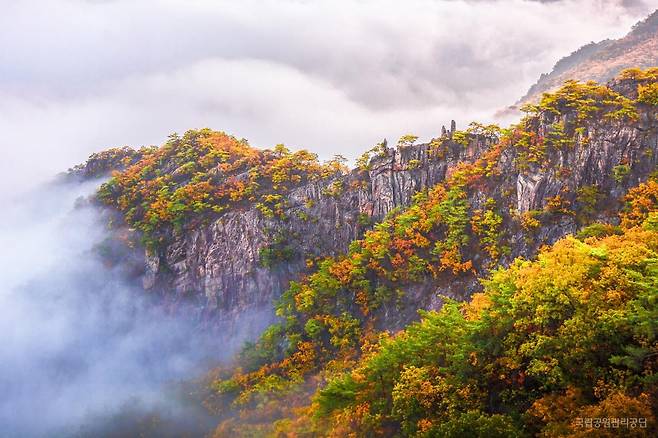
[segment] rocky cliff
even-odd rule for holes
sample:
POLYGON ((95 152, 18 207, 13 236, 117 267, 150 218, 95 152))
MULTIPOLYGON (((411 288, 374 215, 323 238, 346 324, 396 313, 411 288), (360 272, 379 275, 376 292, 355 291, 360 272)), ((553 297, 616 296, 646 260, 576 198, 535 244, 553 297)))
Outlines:
MULTIPOLYGON (((169 306, 191 303, 199 320, 238 341, 255 336, 274 319, 273 302, 289 287, 289 283, 313 271, 319 259, 346 253, 353 242, 378 223, 413 203, 414 195, 440 183, 462 181, 466 221, 461 230, 467 237, 459 250, 471 267, 458 272, 447 269, 407 282, 402 306, 382 306, 380 321, 395 329, 414 319, 418 308, 438 308, 443 295, 463 300, 479 288, 478 279, 495 266, 508 264, 516 257, 532 257, 540 247, 597 221, 614 224, 624 194, 655 171, 658 155, 658 124, 655 105, 638 102, 638 86, 655 82, 655 76, 630 76, 610 82, 609 87, 568 87, 535 109, 522 123, 507 132, 475 124, 465 131, 444 131, 440 137, 427 144, 413 144, 413 140, 392 148, 381 145, 367 164, 352 171, 297 184, 288 191, 277 215, 265 214, 261 204, 245 202, 216 215, 210 215, 188 227, 165 227, 163 243, 144 252, 140 278, 145 290, 160 295, 169 306)), ((119 225, 124 214, 114 218, 115 235, 138 234, 131 226, 119 225)), ((131 206, 118 203, 108 211, 127 211, 131 206)), ((131 165, 141 157, 130 154, 122 164, 131 165)), ((82 166, 73 171, 80 176, 92 171, 82 166)), ((448 239, 448 230, 437 233, 437 240, 448 239)), ((97 157, 89 162, 99 168, 97 157)))
MULTIPOLYGON (((648 358, 655 356, 651 350, 624 344, 612 351, 611 339, 638 339, 623 332, 649 323, 655 286, 654 248, 658 183, 656 156, 658 150, 658 69, 627 71, 607 86, 569 82, 531 107, 523 121, 506 130, 476 124, 424 146, 438 162, 453 147, 480 149, 476 155, 449 166, 443 179, 427 190, 415 193, 408 207, 393 212, 350 244, 346 253, 324 260, 282 294, 277 306, 278 321, 239 354, 234 367, 214 372, 208 401, 224 414, 214 436, 238 436, 266 430, 274 433, 373 436, 529 436, 557 428, 545 424, 564 422, 565 431, 580 408, 568 408, 569 414, 547 418, 546 413, 564 397, 576 406, 607 405, 594 388, 601 386, 602 375, 622 375, 619 351, 641 351, 641 360, 625 364, 639 374, 653 376, 655 367, 648 358), (573 399, 573 385, 581 385, 590 398, 579 402, 573 399), (645 295, 628 306, 620 297, 632 297, 637 290, 645 295), (639 309, 632 318, 620 317, 627 309, 639 309), (497 423, 480 427, 489 418, 495 418, 497 423), (606 268, 619 261, 626 267, 606 268), (508 426, 498 421, 510 415, 508 426), (229 415, 237 411, 239 422, 229 415)), ((649 380, 628 392, 629 398, 646 390, 638 404, 649 407, 654 385, 649 380)))
MULTIPOLYGON (((367 165, 346 174, 306 183, 289 191, 283 211, 273 217, 266 215, 255 205, 230 210, 220 217, 181 231, 167 229, 167 244, 150 251, 142 249, 143 266, 133 266, 131 270, 137 273, 145 291, 161 295, 168 306, 185 305, 186 312, 190 312, 190 304, 201 323, 236 339, 238 344, 245 338, 253 338, 275 319, 273 302, 288 286, 290 281, 299 279, 312 261, 346 252, 350 243, 394 210, 408 206, 414 194, 441 182, 457 163, 476 159, 496 139, 482 136, 473 139, 467 147, 451 139, 453 132, 444 130, 441 141, 444 146, 442 154, 437 154, 432 143, 393 148, 381 144, 367 165), (263 255, 268 251, 286 250, 286 254, 265 262, 263 255)), ((137 154, 130 150, 117 149, 110 153, 94 154, 87 163, 71 170, 72 174, 85 178, 95 176, 110 168, 121 169, 133 163, 137 154)), ((114 239, 135 244, 137 231, 122 223, 122 217, 111 208, 104 213, 112 223, 114 239)), ((134 261, 134 254, 115 262, 134 261)))

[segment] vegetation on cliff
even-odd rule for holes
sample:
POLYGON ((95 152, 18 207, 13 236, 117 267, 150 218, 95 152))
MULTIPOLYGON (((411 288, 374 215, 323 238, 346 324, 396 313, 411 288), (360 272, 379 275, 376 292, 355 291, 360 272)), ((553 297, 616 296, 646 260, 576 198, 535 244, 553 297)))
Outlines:
POLYGON ((343 159, 339 157, 326 163, 320 163, 316 155, 304 150, 292 152, 282 145, 278 145, 272 150, 261 150, 251 147, 246 140, 237 138, 222 132, 202 129, 188 131, 182 136, 173 133, 163 147, 146 150, 138 161, 116 175, 99 189, 98 196, 102 202, 116 207, 123 212, 127 222, 141 231, 148 246, 155 247, 164 239, 164 231, 171 228, 180 230, 187 226, 218 216, 232 207, 254 202, 264 215, 269 217, 282 216, 286 201, 284 196, 291 188, 312 180, 332 177, 344 171, 343 159))
MULTIPOLYGON (((241 411, 240 420, 226 419, 216 431, 216 436, 250 435, 293 436, 439 436, 507 437, 516 436, 580 436, 587 433, 577 419, 598 418, 645 418, 648 429, 624 429, 625 436, 650 436, 655 430, 656 371, 658 367, 658 181, 652 180, 633 189, 625 198, 626 207, 621 216, 621 227, 580 241, 570 236, 541 251, 535 261, 517 259, 509 268, 500 268, 483 281, 483 292, 474 295, 468 304, 447 300, 440 311, 421 312, 421 320, 393 336, 385 332, 362 334, 359 357, 347 352, 355 346, 344 341, 347 326, 356 334, 357 327, 346 318, 329 322, 336 336, 331 339, 335 347, 344 347, 341 354, 334 353, 317 373, 305 378, 321 352, 330 349, 328 344, 319 350, 312 340, 300 341, 295 352, 276 364, 270 362, 278 355, 285 355, 280 339, 284 328, 273 325, 255 346, 245 349, 240 359, 247 372, 264 362, 269 364, 249 373, 240 372, 231 379, 214 381, 215 394, 208 404, 226 409, 233 393, 232 409, 241 411)), ((305 328, 311 339, 320 337, 326 319, 310 319, 305 328)))
MULTIPOLYGON (((210 403, 219 410, 240 411, 239 427, 233 418, 222 422, 216 436, 246 433, 345 435, 474 436, 578 435, 575 418, 616 416, 654 418, 655 388, 658 269, 658 182, 651 180, 629 191, 618 225, 590 223, 604 196, 593 185, 546 200, 544 210, 520 215, 509 204, 508 188, 500 184, 501 161, 513 154, 518 172, 554 166, 547 158, 554 152, 588 144, 592 121, 610 123, 638 120, 637 105, 656 105, 647 97, 655 83, 654 70, 643 72, 627 72, 621 80, 639 81, 637 101, 621 95, 609 88, 592 83, 569 82, 555 94, 546 94, 538 105, 526 107, 527 117, 508 130, 492 129, 501 139, 475 162, 460 164, 443 183, 416 195, 409 209, 395 212, 351 245, 347 255, 322 260, 308 277, 292 284, 276 306, 281 322, 271 327, 257 343, 246 346, 235 370, 218 370, 210 403), (517 259, 507 268, 494 271, 468 305, 445 298, 440 312, 422 312, 422 320, 394 336, 384 330, 387 313, 394 312, 412 284, 456 280, 465 275, 483 275, 509 253, 509 231, 519 229, 531 240, 534 228, 560 215, 573 216, 585 227, 577 238, 567 238, 542 251, 536 261, 517 259), (486 197, 475 205, 469 203, 476 192, 486 197)), ((478 124, 465 135, 477 135, 478 124)))
POLYGON ((655 210, 640 226, 626 229, 623 234, 580 241, 570 237, 541 252, 536 261, 518 260, 509 268, 496 271, 484 284, 484 291, 474 296, 469 304, 446 303, 440 311, 423 313, 422 320, 393 337, 382 341, 371 353, 363 356, 350 372, 337 375, 315 396, 308 413, 313 419, 309 427, 340 434, 355 432, 360 436, 390 435, 400 433, 406 436, 476 436, 577 435, 583 431, 575 419, 615 417, 646 418, 649 424, 655 424, 652 407, 657 395, 655 373, 658 367, 658 308, 656 302, 658 287, 658 232, 655 210))
MULTIPOLYGON (((657 348, 656 337, 658 277, 658 173, 636 186, 640 157, 621 154, 605 167, 609 185, 604 188, 574 179, 564 157, 590 147, 602 130, 620 130, 656 116, 658 69, 624 71, 615 87, 569 81, 559 90, 524 108, 526 117, 508 129, 474 123, 465 131, 452 131, 424 145, 431 160, 443 160, 449 147, 467 150, 477 143, 489 145, 486 151, 449 169, 443 182, 415 194, 409 208, 394 210, 376 225, 362 215, 365 231, 344 254, 307 261, 307 273, 289 286, 276 305, 279 322, 269 327, 256 342, 247 344, 232 366, 213 371, 204 405, 222 419, 215 436, 529 436, 579 436, 576 417, 642 417, 655 426, 657 348), (532 210, 517 206, 517 179, 540 174, 556 183, 560 190, 536 202, 532 210), (414 320, 407 295, 432 289, 442 310, 421 313, 421 318, 395 334, 390 332, 392 315, 404 313, 403 324, 414 320), (541 232, 566 220, 578 233, 541 250, 536 260, 516 259, 514 249, 526 245, 533 256, 542 243, 541 232), (449 284, 476 284, 484 277, 467 304, 441 294, 449 284), (609 222, 595 222, 606 212, 609 222)), ((323 164, 307 151, 291 152, 282 146, 261 151, 227 134, 206 129, 173 136, 161 147, 121 153, 124 167, 97 193, 100 200, 121 210, 129 224, 141 231, 152 249, 172 234, 236 209, 252 207, 271 222, 287 220, 286 194, 309 181, 328 180, 322 196, 339 197, 348 189, 339 175, 345 171, 340 157, 323 164)), ((280 230, 259 252, 259 268, 268 269, 295 256, 295 247, 280 230)), ((388 151, 385 140, 363 156, 354 172, 365 176, 373 159, 385 158, 388 151)), ((398 151, 413 147, 417 137, 408 134, 398 141, 398 151)), ((421 161, 412 158, 407 168, 417 169, 421 161)))

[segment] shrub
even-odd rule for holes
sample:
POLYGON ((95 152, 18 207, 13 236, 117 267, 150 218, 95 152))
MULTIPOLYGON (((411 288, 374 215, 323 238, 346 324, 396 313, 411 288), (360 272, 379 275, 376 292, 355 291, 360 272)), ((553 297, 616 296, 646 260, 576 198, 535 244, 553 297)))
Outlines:
POLYGON ((631 169, 629 165, 625 164, 620 164, 622 165, 615 166, 613 169, 613 176, 614 180, 618 183, 620 183, 624 180, 626 176, 630 174, 631 169))
POLYGON ((658 83, 654 82, 646 85, 638 84, 638 102, 645 104, 654 106, 658 106, 658 83))

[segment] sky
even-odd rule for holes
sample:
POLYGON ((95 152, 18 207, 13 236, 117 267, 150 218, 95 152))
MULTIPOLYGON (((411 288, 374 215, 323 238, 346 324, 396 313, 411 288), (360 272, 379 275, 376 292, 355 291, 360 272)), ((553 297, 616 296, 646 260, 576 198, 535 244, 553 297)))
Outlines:
POLYGON ((249 0, 231 1, 205 0, 0 0, 0 201, 16 195, 82 161, 92 152, 115 146, 161 144, 170 133, 205 127, 226 131, 261 148, 280 143, 317 152, 324 159, 338 153, 352 159, 386 136, 390 141, 408 132, 430 139, 454 118, 460 128, 473 120, 494 121, 493 113, 516 101, 543 72, 548 72, 557 60, 590 41, 623 36, 633 24, 657 7, 658 0, 569 0, 547 1, 513 0, 342 0, 249 0))

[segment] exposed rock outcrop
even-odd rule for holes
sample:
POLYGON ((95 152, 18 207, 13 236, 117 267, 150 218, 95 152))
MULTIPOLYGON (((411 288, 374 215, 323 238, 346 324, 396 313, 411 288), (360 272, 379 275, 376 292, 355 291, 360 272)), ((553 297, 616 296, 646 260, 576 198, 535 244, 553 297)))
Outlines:
POLYGON ((249 326, 249 334, 256 334, 274 318, 273 301, 288 287, 289 281, 297 279, 306 271, 306 260, 334 255, 346 252, 351 241, 360 237, 365 230, 381 220, 394 209, 407 206, 414 194, 444 180, 449 169, 464 160, 473 160, 485 149, 491 146, 491 140, 477 138, 468 147, 452 142, 447 154, 441 158, 432 154, 432 146, 428 144, 410 146, 400 149, 387 148, 386 153, 372 159, 368 170, 354 170, 345 176, 326 181, 312 182, 289 192, 284 218, 265 218, 255 207, 230 211, 217 220, 188 232, 173 235, 170 244, 156 253, 146 255, 146 272, 143 278, 144 288, 165 295, 169 301, 185 299, 195 302, 200 314, 224 331, 238 332, 249 326), (264 249, 276 244, 291 248, 292 254, 284 260, 276 261, 269 266, 264 266, 260 256, 264 249), (258 314, 257 320, 248 316, 258 314))
MULTIPOLYGON (((414 194, 445 180, 460 162, 473 162, 497 144, 495 138, 479 133, 465 135, 466 142, 457 138, 454 124, 441 139, 441 149, 435 142, 398 148, 387 148, 371 161, 367 170, 357 169, 333 179, 310 182, 294 189, 288 194, 284 216, 271 218, 264 217, 255 206, 244 206, 230 210, 217 219, 184 231, 171 231, 167 244, 145 255, 141 281, 145 290, 163 297, 165 303, 175 309, 180 303, 192 304, 198 318, 238 343, 259 333, 274 317, 273 301, 294 281, 308 272, 307 261, 346 252, 351 242, 396 209, 409 205, 414 194), (264 263, 263 253, 272 247, 285 248, 285 257, 264 263)), ((520 165, 520 149, 510 144, 501 151, 497 175, 484 181, 478 189, 467 192, 471 211, 486 209, 487 202, 494 201, 501 215, 504 241, 509 250, 495 262, 505 265, 517 257, 532 257, 541 245, 549 244, 593 221, 613 222, 624 194, 655 171, 658 154, 658 123, 654 106, 639 106, 639 120, 592 119, 573 134, 573 144, 565 147, 547 147, 541 161, 520 165), (536 216, 536 224, 530 229, 524 226, 523 217, 536 216)), ((461 275, 445 272, 442 278, 416 282, 405 289, 405 304, 401 309, 382 307, 383 319, 391 328, 400 327, 415 317, 418 308, 435 308, 441 305, 440 294, 463 300, 479 288, 478 280, 494 265, 474 237, 467 249, 474 269, 461 275)), ((567 108, 560 115, 544 113, 533 128, 538 137, 547 137, 557 124, 567 127, 576 115, 567 108)), ((610 84, 616 91, 630 98, 636 98, 637 83, 630 79, 610 84)))

